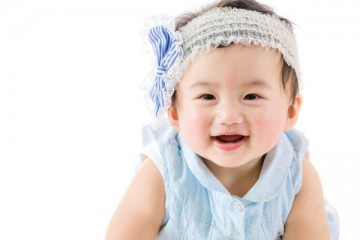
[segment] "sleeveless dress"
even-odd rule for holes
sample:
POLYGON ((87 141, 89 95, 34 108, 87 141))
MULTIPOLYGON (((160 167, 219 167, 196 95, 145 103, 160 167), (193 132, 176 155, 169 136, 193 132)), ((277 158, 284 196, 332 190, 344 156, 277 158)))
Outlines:
MULTIPOLYGON (((180 134, 175 130, 165 120, 159 125, 154 124, 144 127, 143 132, 144 148, 142 153, 153 161, 161 173, 164 181, 166 197, 165 216, 157 239, 162 240, 190 239, 197 240, 219 240, 232 239, 265 240, 280 239, 284 233, 284 226, 291 209, 295 196, 301 188, 302 176, 302 161, 308 149, 308 141, 298 130, 292 130, 284 133, 278 143, 265 157, 259 179, 244 197, 232 196, 209 170, 204 163, 184 142, 180 134)), ((332 239, 338 239, 338 218, 336 212, 330 205, 326 204, 327 214, 331 230, 332 239)))

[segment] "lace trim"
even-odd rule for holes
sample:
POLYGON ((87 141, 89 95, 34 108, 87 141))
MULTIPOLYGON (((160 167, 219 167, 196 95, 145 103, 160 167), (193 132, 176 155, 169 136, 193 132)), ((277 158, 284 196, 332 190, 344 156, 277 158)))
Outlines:
POLYGON ((201 50, 206 50, 220 46, 227 46, 233 43, 240 43, 245 45, 249 45, 253 44, 260 45, 266 48, 275 48, 282 54, 286 63, 295 69, 296 74, 300 79, 300 74, 297 48, 294 34, 291 25, 272 15, 264 14, 258 12, 228 7, 224 7, 211 10, 196 18, 191 21, 179 30, 183 39, 183 50, 184 54, 183 62, 186 63, 188 58, 195 55, 201 50))

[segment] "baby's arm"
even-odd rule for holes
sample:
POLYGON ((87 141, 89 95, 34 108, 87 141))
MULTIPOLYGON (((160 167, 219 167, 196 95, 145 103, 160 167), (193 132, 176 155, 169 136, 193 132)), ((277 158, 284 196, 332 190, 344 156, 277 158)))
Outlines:
POLYGON ((163 179, 159 171, 155 165, 151 160, 146 159, 139 168, 123 197, 110 223, 105 240, 127 240, 140 239, 144 240, 149 239, 155 239, 157 235, 163 219, 165 210, 165 195, 163 179))
POLYGON ((330 239, 330 234, 327 220, 324 205, 322 187, 319 177, 315 169, 306 156, 303 162, 303 177, 302 186, 294 201, 293 206, 286 223, 285 228, 284 240, 321 240, 330 239))

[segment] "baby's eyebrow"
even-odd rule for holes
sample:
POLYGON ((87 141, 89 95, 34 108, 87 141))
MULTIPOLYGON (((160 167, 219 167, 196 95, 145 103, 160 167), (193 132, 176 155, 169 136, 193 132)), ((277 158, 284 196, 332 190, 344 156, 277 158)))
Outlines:
POLYGON ((253 80, 246 82, 242 84, 245 87, 256 87, 267 88, 271 88, 271 86, 267 81, 260 79, 256 79, 254 80, 253 80))
MULTIPOLYGON (((260 79, 256 79, 248 81, 247 81, 241 84, 241 86, 245 88, 250 87, 256 87, 267 88, 271 88, 271 86, 267 81, 260 79)), ((192 88, 200 87, 204 87, 208 86, 217 87, 219 84, 209 81, 198 81, 189 86, 192 88)))
POLYGON ((217 86, 218 84, 207 81, 198 81, 194 83, 190 86, 191 88, 200 87, 213 86, 217 86))

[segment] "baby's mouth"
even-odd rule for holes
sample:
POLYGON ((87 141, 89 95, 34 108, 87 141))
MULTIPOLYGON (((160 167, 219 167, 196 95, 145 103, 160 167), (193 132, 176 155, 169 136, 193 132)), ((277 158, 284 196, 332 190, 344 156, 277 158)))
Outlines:
POLYGON ((245 136, 241 135, 220 135, 215 137, 214 137, 216 141, 218 141, 220 143, 224 144, 235 143, 239 142, 243 140, 245 136))

